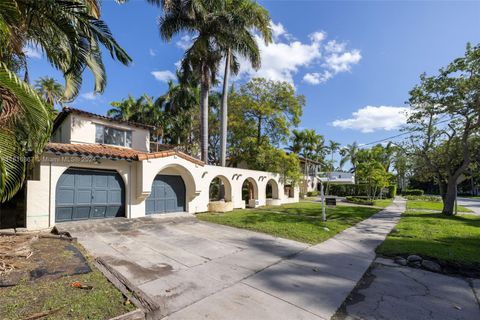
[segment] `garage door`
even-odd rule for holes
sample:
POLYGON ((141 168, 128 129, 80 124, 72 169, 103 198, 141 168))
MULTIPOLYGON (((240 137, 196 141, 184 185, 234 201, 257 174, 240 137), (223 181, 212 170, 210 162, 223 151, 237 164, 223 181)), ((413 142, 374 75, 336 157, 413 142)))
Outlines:
POLYGON ((117 217, 123 217, 125 210, 125 199, 124 184, 120 175, 114 171, 98 170, 68 169, 60 178, 57 184, 56 191, 56 222, 117 217))
POLYGON ((181 176, 173 175, 157 175, 152 184, 152 191, 150 195, 146 200, 146 214, 174 212, 185 212, 185 185, 181 176))

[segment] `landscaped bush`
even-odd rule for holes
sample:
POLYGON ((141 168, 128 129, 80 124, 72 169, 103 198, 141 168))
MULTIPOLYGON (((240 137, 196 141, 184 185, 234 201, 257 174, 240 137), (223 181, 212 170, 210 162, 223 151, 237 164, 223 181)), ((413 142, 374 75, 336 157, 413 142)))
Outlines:
POLYGON ((367 194, 367 185, 361 184, 355 184, 353 185, 330 185, 329 188, 329 195, 344 196, 366 196, 367 194))
POLYGON ((441 197, 437 196, 429 196, 424 195, 420 196, 404 196, 407 200, 420 201, 436 202, 440 202, 441 201, 441 197))
POLYGON ((346 199, 346 201, 351 203, 365 205, 374 205, 374 201, 372 200, 370 200, 366 197, 359 197, 347 196, 346 199))
POLYGON ((310 197, 314 197, 319 195, 319 192, 317 191, 309 191, 308 193, 307 191, 307 196, 310 197))
POLYGON ((404 191, 402 195, 407 196, 423 196, 424 192, 423 190, 417 189, 408 189, 404 191))
POLYGON ((394 198, 396 196, 397 192, 397 185, 392 185, 388 187, 388 198, 394 198))

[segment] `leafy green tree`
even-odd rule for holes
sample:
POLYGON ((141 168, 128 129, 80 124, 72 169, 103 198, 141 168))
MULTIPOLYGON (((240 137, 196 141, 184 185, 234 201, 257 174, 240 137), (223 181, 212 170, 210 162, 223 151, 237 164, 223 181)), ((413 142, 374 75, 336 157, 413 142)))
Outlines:
POLYGON ((295 90, 292 85, 285 82, 280 82, 269 80, 262 78, 254 78, 240 88, 240 90, 232 95, 231 100, 231 106, 236 109, 231 113, 242 118, 247 125, 252 126, 252 131, 257 147, 264 143, 270 143, 277 146, 281 143, 286 143, 290 135, 290 131, 291 127, 295 127, 299 124, 305 102, 304 95, 296 95, 295 90))
POLYGON ((257 29, 267 45, 272 39, 270 24, 270 18, 267 10, 260 6, 256 1, 248 0, 226 0, 224 9, 229 15, 228 24, 224 27, 229 30, 231 36, 227 39, 226 43, 222 43, 222 49, 225 60, 225 65, 223 83, 221 112, 220 113, 221 125, 220 166, 226 166, 227 142, 228 102, 228 84, 230 71, 236 74, 239 69, 239 60, 237 56, 241 56, 247 59, 255 70, 260 67, 260 53, 254 33, 257 29))
POLYGON ((413 132, 410 138, 410 144, 411 152, 421 158, 426 170, 433 174, 438 184, 443 201, 443 213, 447 215, 454 215, 454 206, 457 190, 457 186, 474 162, 476 149, 474 141, 480 129, 480 46, 473 47, 468 43, 465 56, 456 59, 445 68, 440 69, 439 74, 434 76, 421 75, 419 84, 411 90, 409 102, 412 112, 408 118, 409 129, 413 132))

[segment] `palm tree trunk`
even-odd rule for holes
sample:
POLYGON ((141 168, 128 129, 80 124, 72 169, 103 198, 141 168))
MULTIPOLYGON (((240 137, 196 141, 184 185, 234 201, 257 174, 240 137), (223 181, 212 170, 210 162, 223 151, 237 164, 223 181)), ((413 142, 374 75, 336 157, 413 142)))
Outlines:
POLYGON ((201 160, 206 163, 208 163, 208 108, 209 88, 208 83, 205 83, 205 81, 202 81, 201 88, 201 160))
POLYGON ((221 143, 220 147, 221 151, 221 156, 220 154, 221 159, 220 163, 224 168, 226 165, 226 159, 227 137, 228 115, 228 86, 230 66, 230 60, 231 58, 230 51, 228 48, 225 60, 225 67, 223 87, 222 97, 221 114, 221 143))

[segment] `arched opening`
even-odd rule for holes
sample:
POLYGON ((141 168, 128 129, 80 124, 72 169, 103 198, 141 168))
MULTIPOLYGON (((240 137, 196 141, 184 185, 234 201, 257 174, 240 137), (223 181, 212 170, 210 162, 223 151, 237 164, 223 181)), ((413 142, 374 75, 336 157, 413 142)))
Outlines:
POLYGON ((212 212, 227 212, 233 210, 232 196, 231 185, 227 178, 220 175, 213 178, 209 186, 209 199, 208 210, 212 212))
POLYGON ((279 198, 278 185, 276 181, 272 179, 271 179, 267 182, 266 189, 266 198, 269 199, 277 199, 279 198))
POLYGON ((256 183, 254 179, 252 178, 248 178, 243 182, 242 187, 242 198, 245 202, 246 207, 254 208, 257 205, 256 202, 258 199, 258 188, 256 183))
POLYGON ((289 198, 294 198, 294 189, 293 185, 289 184, 284 186, 284 192, 285 196, 287 196, 289 198))
POLYGON ((211 182, 209 186, 209 200, 212 201, 223 201, 227 202, 231 201, 232 196, 231 193, 231 187, 230 183, 226 177, 222 176, 216 176, 211 182))
POLYGON ((187 169, 180 165, 172 164, 161 169, 153 179, 150 194, 145 200, 146 214, 158 214, 176 212, 183 212, 188 211, 188 202, 194 197, 195 191, 195 183, 193 177, 187 169))

